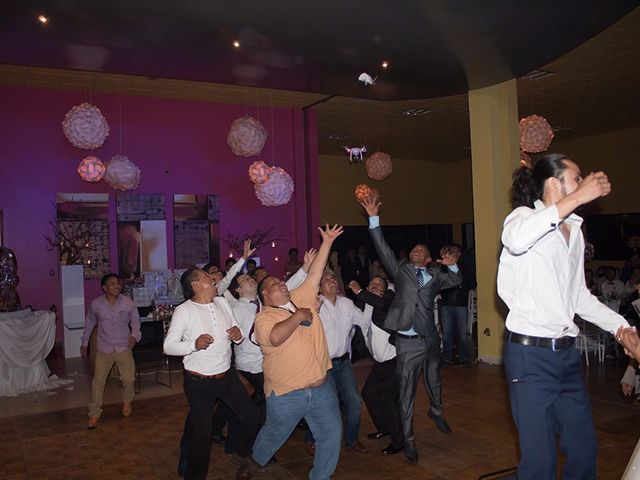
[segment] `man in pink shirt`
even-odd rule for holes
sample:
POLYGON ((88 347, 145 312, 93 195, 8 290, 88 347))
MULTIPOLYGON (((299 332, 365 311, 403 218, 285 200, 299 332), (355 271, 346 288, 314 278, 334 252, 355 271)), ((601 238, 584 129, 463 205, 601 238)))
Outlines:
POLYGON ((134 395, 135 365, 132 353, 132 348, 140 339, 141 335, 138 311, 132 300, 120 293, 122 288, 121 280, 117 274, 110 273, 102 277, 101 283, 104 294, 91 302, 85 321, 84 331, 82 337, 81 355, 86 357, 88 353, 88 345, 93 330, 97 325, 97 347, 94 377, 92 384, 92 397, 89 406, 89 414, 88 428, 93 429, 97 427, 99 418, 102 412, 103 394, 107 377, 114 363, 118 366, 121 381, 123 386, 122 395, 123 404, 122 411, 123 416, 129 416, 132 410, 131 405, 134 395))

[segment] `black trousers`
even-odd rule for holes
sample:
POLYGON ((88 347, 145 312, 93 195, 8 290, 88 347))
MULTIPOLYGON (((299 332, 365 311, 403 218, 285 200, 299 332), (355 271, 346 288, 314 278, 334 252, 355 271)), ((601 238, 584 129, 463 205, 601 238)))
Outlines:
POLYGON ((431 409, 434 414, 441 415, 443 407, 441 393, 441 369, 439 344, 431 346, 427 344, 427 339, 405 339, 398 336, 396 339, 397 365, 396 371, 398 378, 400 393, 400 404, 401 408, 405 441, 414 442, 413 416, 417 384, 422 369, 427 392, 430 398, 431 409))
POLYGON ((236 440, 236 454, 243 456, 250 456, 252 452, 252 446, 258 431, 260 413, 241 383, 235 368, 231 367, 223 378, 218 379, 195 376, 186 371, 184 373, 184 390, 190 406, 181 443, 187 450, 187 471, 185 476, 186 480, 204 480, 207 475, 211 450, 214 406, 218 399, 222 402, 237 416, 239 424, 236 440))
MULTIPOLYGON (((213 421, 214 427, 221 430, 225 423, 220 424, 223 419, 228 422, 228 433, 224 449, 226 454, 238 453, 238 433, 242 427, 241 422, 231 409, 219 401, 213 421)), ((263 372, 253 373, 242 371, 238 371, 252 386, 255 390, 251 397, 259 412, 259 427, 264 424, 266 417, 266 401, 264 393, 264 376, 263 372)))
POLYGON ((365 382, 361 392, 363 400, 377 430, 381 432, 392 433, 392 446, 401 447, 404 441, 400 408, 398 380, 396 374, 396 357, 383 363, 375 362, 365 382))

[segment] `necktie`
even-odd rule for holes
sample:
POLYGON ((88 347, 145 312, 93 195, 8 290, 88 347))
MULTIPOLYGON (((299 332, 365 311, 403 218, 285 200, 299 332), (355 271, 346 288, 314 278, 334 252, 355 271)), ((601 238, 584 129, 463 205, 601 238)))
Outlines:
POLYGON ((254 299, 256 300, 251 300, 250 303, 254 304, 256 307, 256 313, 260 313, 261 309, 261 307, 260 303, 258 299, 254 299))
POLYGON ((420 288, 424 287, 425 283, 425 277, 424 272, 422 268, 417 268, 416 271, 417 278, 418 288, 420 288))

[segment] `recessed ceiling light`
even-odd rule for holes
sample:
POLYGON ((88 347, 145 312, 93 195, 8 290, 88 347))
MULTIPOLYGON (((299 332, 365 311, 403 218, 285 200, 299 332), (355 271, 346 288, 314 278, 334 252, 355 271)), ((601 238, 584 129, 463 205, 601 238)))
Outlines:
POLYGON ((42 14, 41 13, 37 18, 38 21, 43 24, 47 24, 49 21, 48 17, 42 14))
POLYGON ((427 114, 431 112, 431 110, 427 108, 412 108, 402 112, 402 115, 411 116, 419 116, 427 114))
POLYGON ((239 48, 240 46, 240 42, 238 40, 234 40, 232 44, 235 48, 239 48))
POLYGON ((529 80, 539 80, 554 75, 554 72, 544 70, 536 69, 521 77, 521 78, 529 80))
POLYGON ((384 68, 387 68, 389 65, 388 61, 384 60, 386 61, 383 61, 381 65, 383 69, 384 68))

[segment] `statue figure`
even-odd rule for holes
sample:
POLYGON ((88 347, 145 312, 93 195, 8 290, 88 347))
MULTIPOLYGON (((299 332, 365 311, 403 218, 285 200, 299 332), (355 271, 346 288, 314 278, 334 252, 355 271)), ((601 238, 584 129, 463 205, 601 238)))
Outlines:
POLYGON ((17 287, 19 283, 19 278, 17 272, 18 268, 16 258, 12 250, 5 247, 0 247, 0 311, 6 312, 11 311, 16 311, 21 309, 19 296, 17 292, 17 287))

